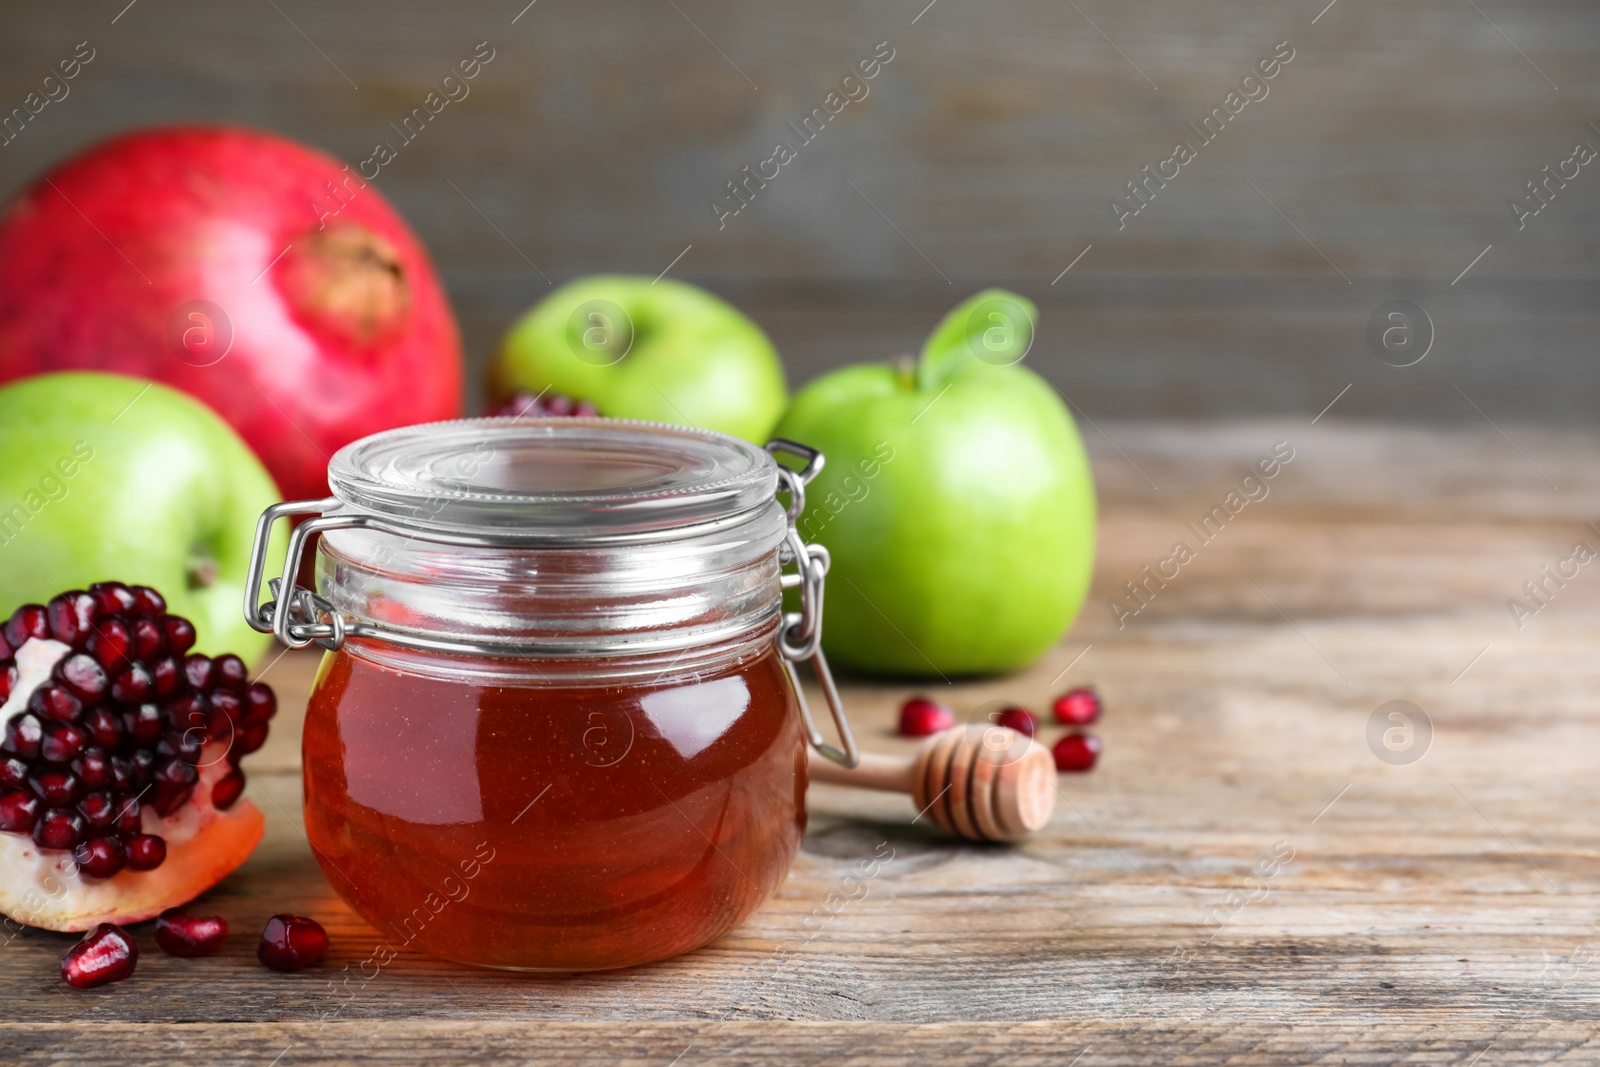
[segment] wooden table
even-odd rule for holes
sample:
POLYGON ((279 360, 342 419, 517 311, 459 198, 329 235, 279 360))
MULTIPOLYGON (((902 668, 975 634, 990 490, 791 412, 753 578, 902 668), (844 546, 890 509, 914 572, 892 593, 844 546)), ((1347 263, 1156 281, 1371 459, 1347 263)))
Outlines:
MULTIPOLYGON (((1103 762, 1092 774, 1061 778, 1061 803, 1049 830, 1013 849, 959 844, 911 820, 909 799, 815 787, 805 845, 778 897, 722 942, 686 957, 625 973, 544 978, 481 972, 404 953, 350 999, 329 982, 369 953, 375 936, 327 888, 300 832, 296 718, 316 663, 310 656, 286 656, 267 673, 288 706, 269 745, 252 759, 252 795, 269 816, 268 838, 251 861, 204 900, 238 931, 221 957, 183 962, 148 948, 134 980, 85 995, 64 988, 55 971, 69 937, 29 931, 0 949, 0 1061, 243 1064, 364 1063, 889 1064, 1390 1063, 1498 1064, 1598 1059, 1600 869, 1596 861, 1600 565, 1587 566, 1518 630, 1506 602, 1581 539, 1600 549, 1596 434, 1484 425, 1447 431, 1300 422, 1219 426, 1108 424, 1088 433, 1102 490, 1102 550, 1093 597, 1076 629, 1042 662, 1016 677, 935 687, 962 712, 1002 697, 1041 707, 1066 685, 1095 682, 1106 698, 1103 762), (1170 549, 1279 440, 1295 458, 1121 630, 1106 602, 1170 549), (334 938, 326 963, 292 976, 266 972, 253 961, 254 932, 281 909, 319 916, 334 938), (1373 710, 1395 698, 1420 705, 1434 728, 1425 756, 1406 765, 1381 762, 1366 738, 1373 710), (887 845, 894 852, 863 898, 829 908, 843 874, 887 845)), ((852 683, 845 692, 864 743, 880 751, 909 748, 889 731, 906 686, 852 683)))

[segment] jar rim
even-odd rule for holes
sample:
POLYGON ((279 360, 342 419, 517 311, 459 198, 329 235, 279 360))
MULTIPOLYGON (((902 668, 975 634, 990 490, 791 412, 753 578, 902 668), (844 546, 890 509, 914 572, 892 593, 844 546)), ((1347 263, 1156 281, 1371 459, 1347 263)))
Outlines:
POLYGON ((460 537, 560 547, 655 539, 724 522, 770 504, 778 487, 778 466, 767 451, 747 441, 714 431, 661 423, 593 417, 516 417, 453 420, 403 427, 362 438, 340 449, 328 464, 331 493, 341 504, 399 527, 448 541, 460 537))

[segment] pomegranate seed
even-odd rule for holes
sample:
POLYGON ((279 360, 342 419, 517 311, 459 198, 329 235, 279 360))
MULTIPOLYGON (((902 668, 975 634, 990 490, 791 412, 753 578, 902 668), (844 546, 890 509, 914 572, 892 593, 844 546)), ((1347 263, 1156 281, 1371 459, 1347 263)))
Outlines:
POLYGON ((155 835, 140 833, 130 837, 126 847, 128 867, 134 870, 144 871, 159 867, 166 857, 166 845, 164 839, 155 835))
POLYGON ((65 657, 57 663, 53 671, 53 677, 82 702, 85 707, 95 707, 105 696, 109 686, 109 680, 103 667, 91 656, 85 653, 76 653, 65 657))
POLYGON ((136 704, 146 699, 154 686, 150 673, 141 663, 135 662, 118 674, 112 683, 111 692, 113 699, 120 703, 136 704))
POLYGON ((208 717, 205 727, 206 739, 221 741, 231 748, 237 735, 237 727, 233 719, 223 710, 216 710, 208 717))
POLYGON ((112 777, 112 790, 118 794, 126 794, 133 791, 133 782, 130 762, 122 756, 112 756, 110 760, 112 777))
POLYGON ((244 755, 252 753, 260 749, 268 736, 268 724, 261 723, 247 726, 240 728, 235 736, 235 742, 229 755, 236 761, 244 755))
POLYGON ((199 777, 193 766, 181 758, 173 757, 167 759, 159 765, 152 779, 153 786, 150 804, 163 818, 172 815, 189 799, 194 785, 199 777))
POLYGON ((18 608, 4 625, 3 631, 6 641, 12 649, 19 649, 30 638, 43 640, 51 637, 47 610, 43 605, 29 604, 18 608))
POLYGON ((29 766, 26 761, 13 756, 8 756, 0 760, 0 790, 19 788, 26 783, 29 771, 29 766))
POLYGON ((129 768, 130 788, 136 791, 141 791, 151 782, 154 772, 157 759, 153 751, 146 749, 138 749, 128 757, 129 768))
POLYGON ((151 668, 154 690, 159 697, 168 697, 186 684, 186 676, 183 671, 179 660, 175 657, 166 657, 156 660, 151 668))
POLYGON ((160 655, 164 651, 165 639, 163 629, 158 621, 147 617, 136 617, 130 621, 129 627, 131 634, 131 659, 148 662, 160 655))
POLYGON ((63 686, 52 683, 45 683, 38 686, 29 697, 28 709, 44 721, 73 722, 81 720, 83 709, 82 702, 63 686))
POLYGON ((594 417, 599 411, 591 401, 579 400, 560 394, 548 392, 537 396, 525 391, 519 391, 507 399, 489 406, 484 413, 484 417, 560 417, 573 416, 594 417))
POLYGON ((243 704, 238 693, 227 690, 219 689, 213 691, 209 696, 208 701, 213 712, 219 712, 230 722, 237 724, 243 717, 243 704))
POLYGON ((168 651, 175 655, 181 656, 192 648, 197 638, 196 630, 188 620, 179 616, 168 616, 162 620, 163 633, 168 651))
POLYGON ((14 789, 0 795, 0 831, 15 833, 30 833, 38 817, 41 804, 36 797, 22 789, 14 789))
POLYGON ((153 588, 146 586, 132 586, 130 590, 134 598, 136 611, 149 616, 159 617, 165 615, 167 610, 167 604, 163 596, 153 588))
POLYGON ((123 734, 121 722, 116 712, 108 708, 96 708, 85 715, 83 725, 93 743, 109 751, 114 749, 120 744, 123 734))
POLYGON ((6 726, 6 735, 3 744, 5 751, 26 760, 31 760, 37 758, 42 737, 42 723, 33 713, 24 713, 13 716, 6 726))
POLYGON ((97 620, 85 646, 86 651, 91 655, 107 670, 119 670, 126 665, 132 642, 132 637, 128 625, 123 619, 113 616, 97 620))
POLYGON ((126 862, 125 847, 115 837, 103 836, 89 839, 78 844, 74 850, 74 859, 81 873, 96 878, 111 878, 122 870, 126 862))
POLYGON ((43 812, 33 827, 33 840, 40 848, 62 851, 71 851, 84 837, 84 820, 76 811, 64 808, 52 808, 43 812))
POLYGON ((130 589, 121 582, 102 582, 90 586, 89 591, 96 598, 102 614, 113 614, 128 615, 137 609, 137 601, 130 589))
POLYGON ((92 832, 103 833, 113 830, 117 813, 116 802, 108 792, 95 792, 84 796, 78 803, 78 811, 83 815, 87 829, 92 832))
POLYGON ((115 779, 111 759, 101 747, 88 747, 70 765, 71 773, 76 777, 83 788, 88 791, 99 791, 113 788, 115 779))
POLYGON ((173 956, 189 958, 211 955, 221 948, 228 933, 228 923, 220 916, 190 916, 176 907, 160 914, 156 922, 154 938, 163 951, 173 956))
POLYGON ((172 731, 164 735, 155 750, 158 756, 181 759, 190 764, 198 763, 201 749, 200 730, 192 731, 172 731))
POLYGON ((66 807, 72 805, 82 793, 81 783, 71 772, 57 768, 38 767, 29 778, 29 787, 34 794, 42 799, 45 804, 52 807, 66 807))
POLYGON ((213 662, 210 658, 202 654, 192 653, 186 657, 184 663, 186 675, 191 687, 197 691, 204 692, 212 688, 214 675, 213 662))
POLYGON ((1092 724, 1098 720, 1101 710, 1101 700, 1096 690, 1090 687, 1081 687, 1072 689, 1058 697, 1054 703, 1053 708, 1056 720, 1064 725, 1081 726, 1092 724))
POLYGON ((138 955, 137 944, 120 928, 110 923, 102 923, 70 950, 61 960, 61 974, 64 981, 74 988, 87 989, 122 980, 132 975, 136 966, 138 955))
POLYGON ((136 707, 125 709, 122 714, 122 729, 136 744, 147 745, 155 742, 164 734, 168 721, 166 713, 160 706, 153 704, 141 704, 136 707))
POLYGON ((1035 714, 1028 710, 1019 706, 1011 706, 1001 710, 993 719, 998 725, 1011 729, 1028 737, 1033 737, 1037 731, 1038 719, 1035 714))
POLYGON ((20 679, 20 673, 14 661, 10 659, 0 659, 0 704, 9 699, 20 679))
POLYGON ((213 662, 216 686, 235 691, 242 691, 248 685, 248 669, 239 656, 230 653, 217 657, 213 662))
POLYGON ((921 696, 908 699, 900 709, 899 730, 900 736, 915 737, 926 736, 954 726, 956 721, 954 712, 944 706, 921 696))
POLYGON ((165 707, 170 722, 174 728, 190 729, 203 726, 209 718, 210 703, 205 695, 191 692, 185 692, 166 703, 165 707))
POLYGON ((1072 733, 1059 740, 1053 748, 1052 752, 1058 772, 1080 772, 1090 770, 1095 764, 1101 749, 1101 743, 1096 737, 1080 733, 1072 733))
POLYGON ((236 767, 212 786, 212 804, 218 811, 225 811, 232 807, 242 795, 246 780, 243 772, 236 767))
POLYGON ((274 970, 287 971, 300 969, 316 963, 322 958, 328 948, 328 937, 323 927, 312 919, 288 914, 280 914, 269 919, 258 946, 257 956, 261 963, 274 970))
POLYGON ((113 824, 116 834, 125 841, 131 841, 136 835, 140 835, 142 830, 141 806, 137 798, 129 796, 118 801, 113 824))
POLYGON ((85 591, 71 591, 57 596, 46 605, 48 624, 52 638, 75 648, 82 648, 88 637, 98 613, 97 600, 85 591))
POLYGON ((89 740, 88 732, 79 725, 68 722, 50 722, 43 725, 43 734, 40 747, 40 759, 50 763, 69 763, 84 750, 89 740))
POLYGON ((243 721, 248 724, 269 722, 275 715, 277 708, 275 694, 271 688, 261 683, 254 683, 245 692, 245 709, 243 721))

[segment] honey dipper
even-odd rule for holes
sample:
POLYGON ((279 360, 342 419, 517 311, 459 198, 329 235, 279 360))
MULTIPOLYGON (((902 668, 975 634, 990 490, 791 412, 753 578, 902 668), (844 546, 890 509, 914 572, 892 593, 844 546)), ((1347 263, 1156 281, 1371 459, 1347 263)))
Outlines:
POLYGON ((915 755, 909 759, 864 752, 857 767, 848 769, 809 749, 809 773, 812 780, 911 795, 914 803, 944 829, 972 841, 1007 841, 1019 839, 1044 827, 1053 811, 1056 794, 1054 761, 1045 747, 1017 732, 994 724, 970 724, 941 731, 926 738, 915 755))

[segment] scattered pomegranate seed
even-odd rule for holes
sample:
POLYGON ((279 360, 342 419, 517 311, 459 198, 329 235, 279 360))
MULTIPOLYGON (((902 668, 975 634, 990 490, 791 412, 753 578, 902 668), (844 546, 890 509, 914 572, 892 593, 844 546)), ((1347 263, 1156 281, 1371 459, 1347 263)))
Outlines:
POLYGON ((1090 687, 1079 687, 1068 691, 1056 699, 1053 708, 1056 720, 1061 724, 1073 726, 1082 726, 1091 724, 1097 721, 1102 709, 1101 699, 1096 690, 1090 687))
POLYGON ((994 720, 998 725, 1012 729, 1028 737, 1033 737, 1037 731, 1038 719, 1036 715, 1027 709, 1017 706, 1011 706, 1004 709, 997 714, 994 720))
POLYGON ((927 698, 918 696, 908 699, 900 709, 899 730, 900 736, 915 737, 927 736, 955 725, 956 717, 952 710, 927 698))
POLYGON ((220 949, 228 933, 228 923, 220 916, 191 916, 175 908, 162 913, 157 919, 154 936, 159 947, 170 955, 187 958, 211 955, 220 949))
POLYGON ((316 963, 322 958, 328 948, 328 937, 323 927, 313 919, 287 914, 279 914, 269 919, 258 946, 257 956, 261 963, 272 969, 282 971, 298 970, 316 963))
POLYGON ((1052 752, 1058 772, 1081 772, 1090 770, 1095 764, 1101 749, 1101 744, 1097 737, 1080 733, 1072 733, 1059 740, 1053 748, 1052 752))
POLYGON ((122 980, 130 976, 135 968, 138 956, 137 946, 124 930, 112 924, 102 923, 70 950, 61 960, 61 974, 64 981, 74 988, 87 989, 122 980))

